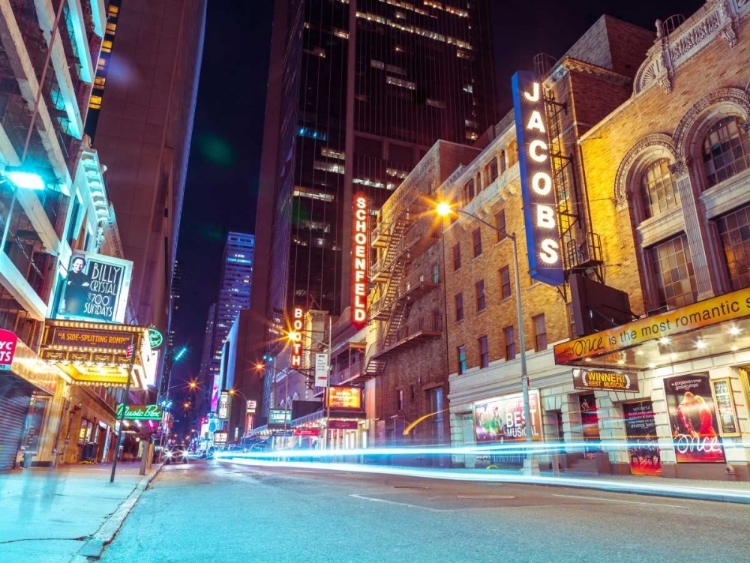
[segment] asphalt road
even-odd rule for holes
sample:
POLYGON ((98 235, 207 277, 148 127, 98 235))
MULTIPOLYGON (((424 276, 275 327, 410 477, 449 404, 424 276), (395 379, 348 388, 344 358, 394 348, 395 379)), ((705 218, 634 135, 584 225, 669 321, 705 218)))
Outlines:
POLYGON ((283 563, 324 562, 560 562, 564 561, 587 562, 733 562, 750 561, 750 510, 747 505, 612 493, 600 491, 497 483, 474 483, 293 468, 251 467, 229 463, 196 461, 186 465, 165 466, 138 502, 100 561, 106 563, 161 562, 260 562, 283 563))

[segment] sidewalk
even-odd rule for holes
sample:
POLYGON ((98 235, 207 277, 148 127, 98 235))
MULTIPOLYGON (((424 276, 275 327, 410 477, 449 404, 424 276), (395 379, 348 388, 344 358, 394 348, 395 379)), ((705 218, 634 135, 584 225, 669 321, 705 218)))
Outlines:
POLYGON ((81 465, 68 465, 58 468, 36 468, 0 472, 0 551, 3 561, 46 563, 67 563, 76 559, 86 561, 85 556, 98 556, 106 543, 111 540, 132 507, 159 470, 161 465, 153 465, 145 476, 139 474, 140 462, 118 462, 114 484, 110 482, 111 464, 81 465))

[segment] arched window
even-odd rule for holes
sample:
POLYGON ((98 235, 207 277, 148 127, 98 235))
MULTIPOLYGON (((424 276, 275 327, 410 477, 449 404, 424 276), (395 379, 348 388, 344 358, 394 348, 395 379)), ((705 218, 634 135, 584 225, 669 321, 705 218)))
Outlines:
POLYGON ((669 160, 665 158, 651 163, 644 171, 641 180, 641 191, 643 199, 644 218, 649 218, 663 213, 680 205, 679 196, 676 185, 669 170, 669 160))
POLYGON ((744 130, 743 121, 735 116, 730 116, 717 121, 708 131, 704 140, 702 153, 708 189, 750 167, 750 140, 744 130))

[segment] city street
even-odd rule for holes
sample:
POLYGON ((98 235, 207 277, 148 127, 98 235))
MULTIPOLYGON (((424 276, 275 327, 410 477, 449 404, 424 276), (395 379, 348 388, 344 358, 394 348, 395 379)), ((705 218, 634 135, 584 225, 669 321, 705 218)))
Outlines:
POLYGON ((609 493, 595 490, 495 483, 477 483, 394 476, 331 472, 319 469, 258 467, 221 462, 194 461, 187 465, 165 466, 135 506, 101 560, 105 562, 158 561, 273 561, 278 562, 359 561, 616 561, 745 561, 750 548, 747 532, 750 516, 747 505, 609 493))

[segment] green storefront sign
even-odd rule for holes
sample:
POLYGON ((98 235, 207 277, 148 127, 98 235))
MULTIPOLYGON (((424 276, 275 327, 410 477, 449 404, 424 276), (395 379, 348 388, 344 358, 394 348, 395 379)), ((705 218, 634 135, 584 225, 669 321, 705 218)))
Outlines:
POLYGON ((121 403, 118 405, 117 412, 117 419, 121 418, 123 413, 123 409, 125 409, 124 420, 161 420, 162 416, 162 408, 158 405, 154 404, 150 405, 125 405, 121 403))

